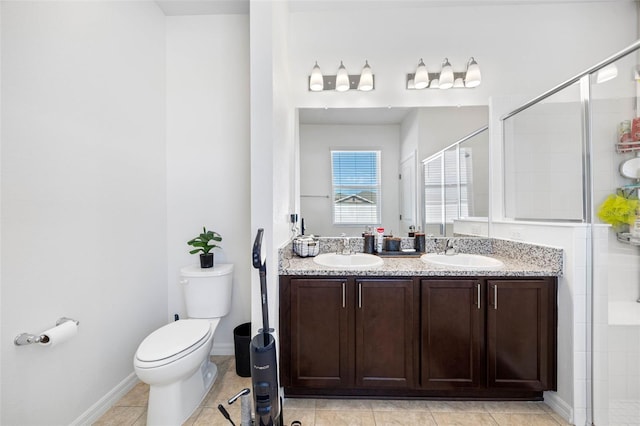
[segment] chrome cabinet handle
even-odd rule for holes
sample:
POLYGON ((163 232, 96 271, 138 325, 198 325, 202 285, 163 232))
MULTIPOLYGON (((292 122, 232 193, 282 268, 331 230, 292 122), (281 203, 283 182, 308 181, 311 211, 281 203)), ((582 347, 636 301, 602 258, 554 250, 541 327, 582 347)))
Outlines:
POLYGON ((481 284, 479 283, 477 283, 477 309, 481 310, 481 284))
POLYGON ((498 301, 497 285, 494 285, 493 290, 494 288, 494 310, 497 310, 498 308, 498 304, 497 299, 498 301))
POLYGON ((346 308, 346 283, 344 282, 342 282, 342 308, 346 308))
POLYGON ((358 283, 358 308, 361 308, 362 306, 362 284, 360 283, 358 283))

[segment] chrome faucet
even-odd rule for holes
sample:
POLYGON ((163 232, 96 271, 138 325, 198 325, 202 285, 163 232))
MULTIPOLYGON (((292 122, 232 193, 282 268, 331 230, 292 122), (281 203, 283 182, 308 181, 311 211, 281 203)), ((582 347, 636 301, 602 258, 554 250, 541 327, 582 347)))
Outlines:
POLYGON ((349 237, 347 237, 345 233, 341 233, 341 235, 340 235, 343 240, 343 249, 341 254, 345 255, 349 255, 353 253, 351 251, 349 237))
POLYGON ((455 247, 453 242, 451 239, 447 239, 446 244, 445 251, 444 249, 444 254, 449 256, 454 255, 458 253, 458 249, 455 247))

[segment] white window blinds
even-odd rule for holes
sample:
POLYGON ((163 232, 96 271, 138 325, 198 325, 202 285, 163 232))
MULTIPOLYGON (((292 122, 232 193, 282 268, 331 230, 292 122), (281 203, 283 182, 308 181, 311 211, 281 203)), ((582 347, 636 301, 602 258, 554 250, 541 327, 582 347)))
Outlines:
POLYGON ((380 167, 380 151, 342 151, 332 150, 331 154, 332 174, 333 210, 333 224, 364 225, 373 225, 381 223, 381 190, 380 167))

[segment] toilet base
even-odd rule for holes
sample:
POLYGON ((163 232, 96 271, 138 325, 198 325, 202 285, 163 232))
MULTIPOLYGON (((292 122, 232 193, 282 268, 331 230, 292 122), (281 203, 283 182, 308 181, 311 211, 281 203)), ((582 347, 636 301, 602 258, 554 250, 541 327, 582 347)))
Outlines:
POLYGON ((179 426, 190 417, 200 404, 211 388, 217 376, 217 367, 208 357, 191 376, 178 382, 163 386, 150 386, 147 415, 147 426, 179 426))

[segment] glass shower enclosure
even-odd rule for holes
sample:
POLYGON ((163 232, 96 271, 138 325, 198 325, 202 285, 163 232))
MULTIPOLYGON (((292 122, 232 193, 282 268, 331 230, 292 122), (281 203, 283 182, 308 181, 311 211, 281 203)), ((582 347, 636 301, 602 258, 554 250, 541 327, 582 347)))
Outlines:
POLYGON ((573 289, 585 288, 583 297, 578 290, 573 292, 573 326, 574 364, 585 371, 574 371, 574 376, 583 376, 584 389, 577 383, 573 390, 574 408, 577 412, 583 406, 586 420, 574 424, 617 425, 640 425, 640 239, 632 233, 636 216, 640 214, 638 195, 640 180, 640 63, 638 56, 640 40, 579 75, 552 89, 503 117, 504 217, 511 221, 560 222, 583 229, 586 241, 584 253, 576 253, 578 269, 583 268, 573 289))

